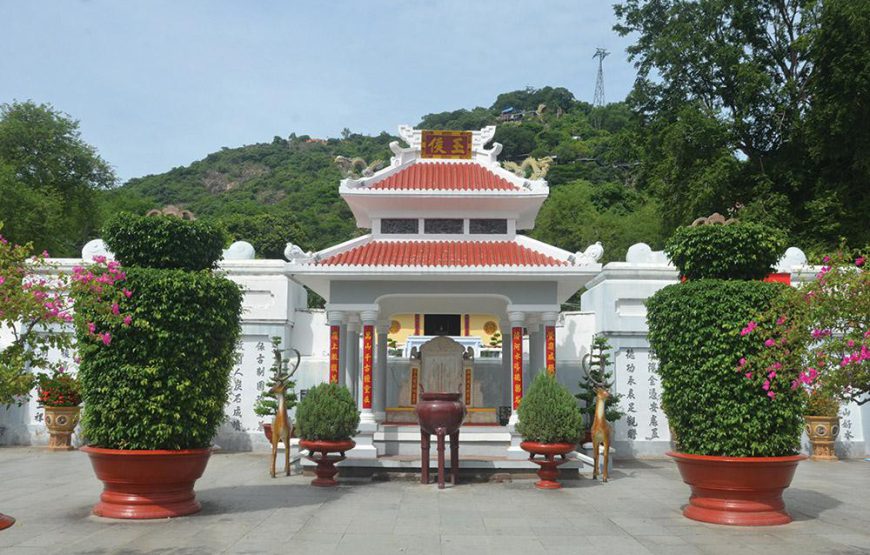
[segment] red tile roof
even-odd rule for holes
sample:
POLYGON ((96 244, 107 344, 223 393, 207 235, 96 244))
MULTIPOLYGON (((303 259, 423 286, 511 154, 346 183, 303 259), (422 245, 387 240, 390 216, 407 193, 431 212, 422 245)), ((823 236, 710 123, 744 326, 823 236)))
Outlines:
POLYGON ((371 189, 392 190, 435 190, 518 191, 518 187, 479 164, 470 162, 453 163, 441 162, 417 162, 373 184, 371 189))
POLYGON ((536 251, 512 241, 372 241, 362 245, 319 261, 317 265, 336 266, 445 266, 459 267, 482 266, 564 266, 566 262, 536 251))

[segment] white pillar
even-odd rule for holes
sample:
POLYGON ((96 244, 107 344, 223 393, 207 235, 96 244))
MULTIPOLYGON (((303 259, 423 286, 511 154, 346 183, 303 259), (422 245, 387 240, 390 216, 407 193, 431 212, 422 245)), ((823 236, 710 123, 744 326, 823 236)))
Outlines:
POLYGON ((511 404, 512 408, 511 423, 514 426, 518 421, 518 415, 517 410, 522 397, 524 393, 524 375, 523 346, 522 335, 525 322, 525 313, 521 312, 509 312, 508 317, 510 324, 511 362, 510 360, 511 378, 511 404))
POLYGON ((377 323, 376 329, 377 335, 377 345, 376 362, 374 380, 374 408, 375 416, 378 421, 384 422, 386 413, 387 390, 388 356, 388 334, 390 325, 389 321, 382 321, 377 323))
POLYGON ((359 315, 355 314, 351 316, 352 323, 349 322, 349 332, 355 353, 354 360, 354 393, 357 399, 360 410, 360 423, 358 427, 358 432, 354 439, 356 443, 356 447, 347 453, 348 458, 354 458, 375 459, 379 454, 378 449, 374 442, 374 436, 378 429, 378 425, 374 417, 372 406, 373 398, 371 388, 367 393, 364 386, 368 385, 370 389, 374 384, 366 384, 366 375, 360 376, 360 369, 359 332, 362 327, 364 345, 363 358, 368 354, 369 360, 363 359, 363 368, 368 375, 369 380, 373 381, 373 351, 372 353, 374 330, 378 315, 377 311, 364 311, 359 315), (368 338, 364 337, 367 330, 370 334, 368 338))
POLYGON ((361 423, 376 423, 373 410, 374 390, 374 338, 378 315, 378 311, 363 311, 361 314, 363 338, 362 369, 360 381, 361 381, 360 397, 361 419, 361 423))
POLYGON ((346 337, 347 345, 346 349, 347 355, 347 376, 345 384, 350 390, 359 407, 360 406, 359 389, 359 342, 360 322, 358 314, 350 313, 347 318, 347 332, 346 337))

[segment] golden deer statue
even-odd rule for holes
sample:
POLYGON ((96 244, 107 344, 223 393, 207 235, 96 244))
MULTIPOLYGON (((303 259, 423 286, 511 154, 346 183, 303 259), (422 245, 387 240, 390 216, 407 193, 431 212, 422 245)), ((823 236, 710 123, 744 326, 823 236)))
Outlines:
POLYGON ((608 481, 609 452, 610 448, 610 426, 605 416, 606 401, 610 396, 609 391, 600 385, 595 389, 596 395, 596 402, 594 420, 591 429, 593 448, 594 465, 593 472, 593 479, 596 479, 599 473, 599 449, 603 444, 604 454, 603 468, 601 472, 604 483, 608 481))
POLYGON ((276 478, 276 461, 279 441, 283 440, 285 447, 285 472, 288 477, 291 472, 290 460, 291 450, 290 439, 293 435, 294 425, 287 412, 286 392, 288 387, 292 387, 290 380, 298 368, 301 360, 300 354, 297 350, 290 348, 296 355, 296 361, 292 371, 288 371, 288 361, 282 357, 282 351, 278 347, 279 342, 276 337, 273 341, 273 351, 275 358, 273 384, 269 391, 275 396, 278 406, 272 424, 271 444, 272 444, 270 473, 272 478, 276 478))

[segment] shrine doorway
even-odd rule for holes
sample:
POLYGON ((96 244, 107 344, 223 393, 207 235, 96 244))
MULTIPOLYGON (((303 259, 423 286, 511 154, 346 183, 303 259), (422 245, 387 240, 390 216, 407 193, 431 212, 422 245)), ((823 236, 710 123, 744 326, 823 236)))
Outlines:
POLYGON ((462 336, 461 318, 461 314, 426 314, 424 317, 424 335, 429 336, 462 336))

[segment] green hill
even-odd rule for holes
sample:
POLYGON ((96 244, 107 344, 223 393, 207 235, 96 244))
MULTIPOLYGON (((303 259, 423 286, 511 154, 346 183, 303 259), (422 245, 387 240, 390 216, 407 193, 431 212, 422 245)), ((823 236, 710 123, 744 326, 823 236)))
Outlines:
MULTIPOLYGON (((389 142, 399 139, 385 132, 373 137, 344 131, 342 138, 316 139, 306 136, 274 137, 271 142, 223 149, 187 166, 175 168, 165 173, 133 179, 117 189, 103 193, 102 203, 104 214, 126 209, 138 213, 171 204, 193 211, 198 217, 221 221, 235 238, 251 241, 261 255, 279 256, 285 241, 293 241, 308 249, 321 249, 359 235, 349 210, 338 194, 338 184, 342 176, 334 161, 337 156, 360 157, 369 162, 390 160, 389 142)), ((606 245, 606 259, 620 259, 630 244, 642 240, 660 247, 661 229, 654 202, 632 186, 633 151, 623 145, 630 144, 630 112, 624 103, 616 103, 594 112, 590 104, 576 100, 567 89, 546 87, 501 94, 490 107, 425 115, 416 127, 436 129, 478 129, 487 125, 498 124, 495 140, 505 146, 499 159, 520 162, 527 157, 554 157, 547 178, 553 190, 541 213, 534 235, 573 252, 599 239, 606 245)))

